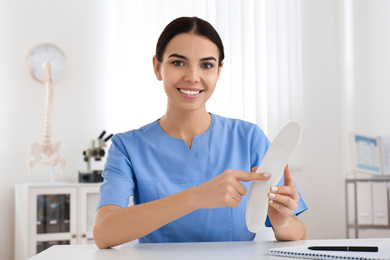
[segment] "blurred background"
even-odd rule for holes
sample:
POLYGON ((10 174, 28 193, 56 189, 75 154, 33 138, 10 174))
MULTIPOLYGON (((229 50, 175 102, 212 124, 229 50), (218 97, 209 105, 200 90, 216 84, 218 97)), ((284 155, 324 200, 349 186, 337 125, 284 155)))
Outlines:
MULTIPOLYGON (((374 136, 390 135, 390 72, 390 15, 390 0, 242 0, 167 0, 123 1, 81 0, 56 1, 42 0, 0 0, 0 163, 1 169, 0 196, 2 211, 0 218, 0 259, 14 259, 14 185, 23 182, 49 182, 49 169, 37 164, 32 175, 28 175, 29 146, 42 138, 45 89, 43 84, 35 80, 28 71, 26 61, 31 49, 42 43, 53 43, 65 53, 66 67, 61 79, 54 82, 53 121, 53 141, 63 141, 64 148, 62 155, 67 161, 65 173, 61 175, 58 166, 55 170, 55 181, 78 182, 78 170, 86 168, 82 153, 90 139, 96 138, 103 129, 115 134, 140 127, 161 117, 165 113, 166 97, 160 82, 155 79, 152 63, 156 41, 167 23, 180 16, 196 16, 208 20, 219 32, 226 48, 225 64, 215 93, 208 103, 208 111, 224 116, 243 119, 258 124, 272 140, 283 126, 293 119, 303 126, 303 138, 299 149, 291 163, 294 179, 309 207, 300 217, 307 227, 308 239, 346 238, 346 226, 345 178, 350 172, 347 133, 351 131, 374 136)), ((362 234, 367 237, 390 236, 390 229, 374 229, 362 234)))

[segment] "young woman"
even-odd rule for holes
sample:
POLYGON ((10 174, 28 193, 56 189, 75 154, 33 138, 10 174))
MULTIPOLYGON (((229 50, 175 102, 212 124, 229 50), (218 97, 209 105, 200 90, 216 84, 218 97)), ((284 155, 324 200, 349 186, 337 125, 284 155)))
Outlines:
MULTIPOLYGON (((255 235, 246 228, 245 214, 247 195, 251 180, 266 181, 270 176, 265 173, 259 174, 255 173, 269 146, 269 141, 258 126, 241 120, 231 119, 208 113, 206 109, 206 103, 213 93, 223 66, 224 52, 222 41, 213 27, 207 22, 195 17, 182 17, 173 21, 164 29, 157 43, 156 54, 153 58, 154 71, 158 80, 162 81, 167 97, 167 110, 161 118, 137 130, 115 135, 112 140, 103 174, 104 182, 101 187, 95 222, 94 233, 95 242, 99 248, 107 248, 137 239, 141 243, 156 242, 245 241, 253 240, 255 235), (133 196, 134 206, 127 207, 131 196, 133 196)), ((301 199, 298 191, 295 187, 288 167, 285 167, 284 176, 278 186, 272 187, 269 196, 268 218, 265 224, 272 227, 278 240, 297 240, 306 238, 306 230, 304 224, 297 218, 298 214, 307 209, 305 202, 301 199)))

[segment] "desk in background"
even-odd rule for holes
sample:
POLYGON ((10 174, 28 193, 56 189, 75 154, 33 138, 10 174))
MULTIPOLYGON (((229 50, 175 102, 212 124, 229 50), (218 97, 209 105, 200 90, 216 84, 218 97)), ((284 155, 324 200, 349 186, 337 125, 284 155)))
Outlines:
POLYGON ((270 259, 275 260, 285 260, 290 258, 282 257, 272 257, 268 255, 269 249, 272 248, 301 245, 372 245, 379 246, 380 254, 388 255, 390 260, 390 238, 382 239, 361 239, 319 240, 307 240, 288 242, 266 241, 244 242, 220 242, 198 243, 171 243, 149 244, 130 244, 109 249, 100 250, 94 245, 70 245, 54 246, 29 259, 32 260, 50 260, 54 259, 59 260, 109 260, 113 259, 118 260, 126 260, 135 259, 150 260, 154 259, 165 260, 206 260, 211 259, 216 260, 221 259, 225 260, 232 259, 236 260, 243 259, 247 260, 256 259, 266 260, 270 259))

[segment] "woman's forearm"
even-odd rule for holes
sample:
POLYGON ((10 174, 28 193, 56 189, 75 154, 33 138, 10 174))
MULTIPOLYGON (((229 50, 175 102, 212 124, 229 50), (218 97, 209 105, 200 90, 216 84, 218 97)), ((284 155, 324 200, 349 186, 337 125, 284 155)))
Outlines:
POLYGON ((306 238, 306 228, 303 222, 302 222, 294 215, 295 216, 291 216, 288 220, 283 226, 279 226, 273 227, 275 235, 275 238, 279 241, 305 240, 306 238))
POLYGON ((133 206, 123 209, 117 206, 110 205, 99 208, 96 215, 95 225, 93 231, 96 244, 99 248, 106 248, 118 245, 140 238, 177 219, 197 209, 197 204, 195 198, 193 189, 189 189, 165 198, 154 201, 133 206))
POLYGON ((105 248, 114 246, 134 240, 144 236, 173 221, 182 217, 198 209, 203 208, 236 207, 247 192, 246 188, 239 181, 267 180, 271 177, 258 174, 236 170, 229 170, 229 169, 203 184, 172 195, 165 198, 146 203, 141 204, 123 209, 117 206, 110 205, 99 208, 96 215, 94 234, 95 242, 99 248, 105 248))

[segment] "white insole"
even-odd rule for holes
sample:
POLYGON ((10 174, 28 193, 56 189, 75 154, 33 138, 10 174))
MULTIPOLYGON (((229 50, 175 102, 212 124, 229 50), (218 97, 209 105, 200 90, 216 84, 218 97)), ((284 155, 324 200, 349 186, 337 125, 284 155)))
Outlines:
POLYGON ((266 181, 252 181, 252 182, 248 196, 246 210, 246 221, 249 231, 256 233, 263 227, 266 220, 268 209, 268 193, 271 187, 277 184, 283 175, 285 167, 289 162, 298 145, 301 134, 301 128, 299 124, 295 122, 289 122, 279 133, 273 141, 268 149, 264 158, 256 173, 261 173, 266 172, 271 173, 271 178, 266 181))

